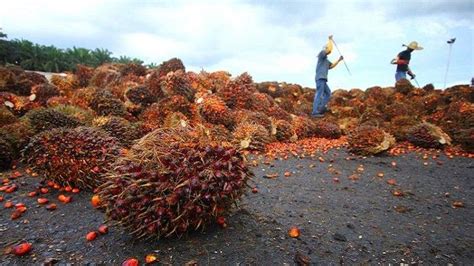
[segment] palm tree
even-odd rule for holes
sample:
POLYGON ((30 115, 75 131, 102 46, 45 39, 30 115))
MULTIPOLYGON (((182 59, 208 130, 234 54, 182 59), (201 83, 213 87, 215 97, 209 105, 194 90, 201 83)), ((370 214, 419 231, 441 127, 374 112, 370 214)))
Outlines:
POLYGON ((108 63, 113 61, 113 58, 111 57, 112 53, 106 49, 102 49, 98 48, 92 51, 91 50, 91 54, 93 59, 93 64, 92 66, 96 67, 101 65, 105 63, 108 63))

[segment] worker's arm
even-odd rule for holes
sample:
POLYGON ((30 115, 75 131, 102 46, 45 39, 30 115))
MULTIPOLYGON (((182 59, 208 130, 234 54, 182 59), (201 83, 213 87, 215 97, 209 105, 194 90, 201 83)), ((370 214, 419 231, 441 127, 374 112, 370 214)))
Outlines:
POLYGON ((400 59, 398 56, 394 59, 392 59, 391 64, 396 64, 398 65, 403 64, 407 64, 410 62, 407 60, 400 59))
POLYGON ((333 37, 331 34, 328 39, 328 44, 327 42, 326 48, 325 50, 326 54, 330 54, 332 51, 333 47, 333 43, 332 39, 333 37))
POLYGON ((335 67, 335 65, 336 67, 338 63, 343 60, 343 56, 340 56, 338 60, 330 65, 329 69, 331 69, 335 67))

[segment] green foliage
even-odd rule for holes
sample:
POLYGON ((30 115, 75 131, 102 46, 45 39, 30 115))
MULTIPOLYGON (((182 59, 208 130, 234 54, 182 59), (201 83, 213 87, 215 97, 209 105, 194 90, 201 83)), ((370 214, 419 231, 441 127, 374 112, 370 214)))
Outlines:
MULTIPOLYGON (((53 45, 47 46, 33 43, 27 40, 20 39, 7 40, 7 34, 3 33, 0 27, 0 65, 13 64, 18 65, 25 69, 48 72, 54 72, 75 71, 77 64, 80 64, 93 67, 97 67, 103 64, 112 62, 125 64, 132 63, 140 65, 145 64, 142 60, 125 56, 121 56, 118 58, 112 56, 112 52, 106 49, 98 48, 91 50, 84 48, 76 47, 64 49, 57 48, 53 45)), ((152 63, 149 67, 154 67, 157 65, 152 63)))

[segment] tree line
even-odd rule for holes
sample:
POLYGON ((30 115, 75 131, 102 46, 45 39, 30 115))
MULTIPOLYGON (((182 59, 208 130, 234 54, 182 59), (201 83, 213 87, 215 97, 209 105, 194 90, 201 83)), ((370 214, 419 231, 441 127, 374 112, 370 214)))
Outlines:
MULTIPOLYGON (((144 63, 141 59, 126 57, 128 56, 113 57, 111 52, 106 49, 102 49, 98 48, 94 50, 83 48, 79 48, 75 47, 66 49, 61 49, 51 45, 49 46, 37 44, 27 40, 21 39, 8 40, 6 34, 0 29, 0 65, 14 64, 22 67, 22 69, 49 72, 55 72, 74 71, 77 65, 80 64, 95 67, 99 66, 105 63, 132 63, 142 65, 144 63)), ((158 65, 153 63, 147 67, 153 68, 158 65)))

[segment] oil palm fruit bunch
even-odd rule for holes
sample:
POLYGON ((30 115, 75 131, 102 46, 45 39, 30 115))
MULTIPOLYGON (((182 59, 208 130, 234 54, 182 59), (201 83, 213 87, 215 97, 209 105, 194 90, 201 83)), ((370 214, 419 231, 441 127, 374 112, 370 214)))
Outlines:
POLYGON ((429 148, 441 148, 446 145, 451 145, 451 139, 449 135, 448 135, 439 127, 427 122, 423 122, 410 129, 407 135, 407 140, 413 144, 420 147, 429 148))
POLYGON ((97 90, 96 88, 92 87, 87 87, 85 88, 77 89, 72 95, 70 99, 71 103, 82 108, 89 108, 89 106, 97 90))
POLYGON ((119 72, 120 72, 122 76, 132 75, 137 76, 145 76, 147 71, 146 67, 140 64, 130 63, 126 63, 128 64, 123 64, 118 66, 119 72))
POLYGON ((222 98, 229 108, 234 109, 248 109, 251 105, 251 98, 253 93, 257 92, 256 86, 253 82, 252 77, 246 72, 233 79, 234 80, 229 80, 223 88, 217 91, 217 95, 222 98))
POLYGON ((366 155, 372 155, 380 153, 385 151, 391 148, 395 144, 395 140, 393 136, 379 128, 372 126, 360 126, 353 131, 349 134, 348 141, 350 151, 357 154, 366 155))
POLYGON ((121 74, 120 73, 118 66, 115 64, 105 64, 100 66, 95 69, 91 78, 89 82, 90 85, 95 86, 101 88, 106 88, 117 84, 120 83, 121 74))
POLYGON ((367 107, 364 111, 359 118, 359 123, 362 124, 369 124, 377 126, 383 123, 385 119, 384 113, 377 109, 372 107, 367 107))
POLYGON ((76 128, 59 128, 45 131, 34 136, 22 151, 23 160, 36 172, 47 177, 60 184, 92 189, 103 183, 102 175, 114 160, 120 151, 120 147, 116 138, 111 137, 106 133, 101 130, 87 127, 80 127, 76 128))
POLYGON ((53 75, 51 78, 51 83, 56 86, 59 90, 61 95, 70 97, 75 89, 79 88, 79 83, 76 76, 72 74, 68 74, 64 75, 62 74, 60 75, 53 75))
POLYGON ((59 112, 69 117, 73 118, 77 120, 81 123, 85 125, 91 125, 92 121, 93 120, 95 115, 93 111, 90 109, 85 109, 77 106, 71 105, 58 105, 54 107, 51 109, 59 112))
POLYGON ((257 92, 252 95, 249 110, 255 111, 258 112, 263 112, 266 110, 270 109, 275 103, 273 98, 267 94, 258 92, 257 92))
POLYGON ((279 84, 280 83, 274 82, 262 82, 256 84, 257 88, 258 91, 269 95, 273 98, 275 98, 282 97, 284 93, 279 84))
POLYGON ((50 83, 46 83, 44 84, 36 85, 32 87, 31 93, 33 94, 32 97, 36 101, 40 103, 41 105, 45 106, 49 98, 57 96, 61 95, 60 94, 59 88, 54 85, 48 84, 50 83))
POLYGON ((298 137, 298 139, 301 139, 310 137, 315 136, 316 132, 316 126, 315 124, 310 118, 302 116, 294 116, 292 122, 293 128, 295 133, 298 137))
POLYGON ((211 95, 204 97, 201 102, 199 108, 200 113, 203 118, 208 122, 214 124, 220 124, 225 126, 229 128, 234 124, 231 111, 227 106, 223 100, 217 95, 211 94, 211 95))
POLYGON ((75 74, 78 84, 79 87, 87 87, 89 84, 89 82, 93 75, 94 70, 92 67, 84 66, 86 65, 77 64, 75 74))
POLYGON ((214 143, 220 145, 231 145, 230 143, 232 139, 232 135, 230 131, 224 125, 206 124, 197 124, 195 128, 198 132, 200 137, 199 138, 199 143, 206 145, 210 143, 214 143))
POLYGON ((293 126, 290 122, 283 120, 278 120, 274 122, 275 132, 275 136, 278 141, 286 142, 289 141, 295 141, 297 138, 296 134, 294 133, 293 126))
POLYGON ((127 99, 133 103, 136 104, 146 107, 157 101, 157 99, 146 86, 140 85, 138 86, 130 87, 125 93, 126 99, 127 99))
POLYGON ((0 170, 5 170, 10 168, 15 156, 14 155, 15 150, 14 149, 8 140, 6 139, 0 134, 0 170))
POLYGON ((292 116, 286 111, 276 104, 269 109, 263 112, 268 116, 278 120, 284 120, 289 122, 292 121, 292 116))
POLYGON ((247 122, 261 125, 265 127, 269 133, 271 133, 273 129, 272 122, 270 118, 265 114, 260 112, 255 112, 248 110, 238 110, 234 112, 232 116, 234 117, 235 124, 238 124, 243 122, 247 122))
POLYGON ((455 141, 460 144, 463 149, 468 152, 473 153, 474 153, 474 127, 473 127, 466 129, 462 129, 458 131, 455 137, 455 141))
POLYGON ((122 101, 116 97, 108 90, 103 89, 95 92, 90 103, 90 108, 95 111, 99 115, 105 116, 109 115, 120 116, 125 116, 127 112, 125 107, 122 101))
POLYGON ((2 126, 0 129, 0 169, 2 170, 7 169, 11 166, 13 161, 18 159, 20 155, 20 150, 26 145, 33 133, 28 124, 21 121, 2 126))
POLYGON ((14 92, 14 88, 16 83, 16 74, 11 69, 4 67, 0 67, 0 91, 14 92))
POLYGON ((402 116, 397 116, 392 118, 388 126, 387 125, 388 131, 389 133, 393 135, 396 139, 398 141, 403 141, 407 140, 407 136, 409 131, 416 125, 417 125, 421 122, 417 118, 417 117, 406 115, 400 115, 402 116))
POLYGON ((341 130, 338 124, 332 122, 326 121, 317 121, 319 122, 314 122, 315 126, 315 136, 323 138, 334 139, 340 138, 342 134, 341 130))
POLYGON ((65 127, 70 128, 74 128, 83 125, 80 121, 70 116, 64 114, 56 110, 49 108, 39 108, 34 110, 30 111, 26 114, 24 119, 26 119, 29 123, 36 133, 55 128, 65 127))
POLYGON ((4 106, 0 106, 0 127, 4 126, 5 125, 11 124, 17 121, 18 120, 16 116, 9 110, 4 106))
POLYGON ((96 118, 92 121, 92 125, 105 131, 111 136, 116 138, 123 146, 128 147, 132 145, 133 141, 138 139, 142 137, 140 128, 133 124, 127 120, 121 117, 109 116, 105 117, 101 116, 96 118))
POLYGON ((133 146, 127 155, 117 160, 105 176, 107 181, 97 189, 101 204, 109 218, 122 225, 137 238, 159 238, 175 236, 181 236, 187 232, 202 229, 207 225, 225 216, 233 205, 239 200, 244 193, 248 181, 253 175, 247 166, 244 157, 233 148, 216 145, 201 145, 195 141, 188 128, 179 128, 175 129, 158 129, 148 134, 133 146))
POLYGON ((188 99, 186 100, 193 101, 194 99, 195 92, 192 88, 189 78, 183 70, 177 70, 173 72, 170 72, 165 76, 161 78, 161 88, 164 93, 169 96, 175 95, 179 95, 183 96, 188 99))
POLYGON ((164 117, 163 126, 165 128, 186 127, 190 124, 190 122, 188 118, 183 114, 179 112, 174 112, 167 114, 165 118, 164 117))
POLYGON ((405 79, 401 79, 397 81, 395 85, 395 91, 404 95, 407 95, 410 91, 414 89, 413 85, 411 84, 409 80, 405 79))
POLYGON ((182 70, 184 72, 186 71, 185 67, 181 59, 177 58, 172 58, 168 60, 163 62, 159 65, 157 69, 158 71, 158 76, 161 77, 165 76, 170 72, 174 72, 178 70, 182 70))
POLYGON ((55 107, 61 105, 67 105, 71 104, 70 98, 61 96, 53 96, 47 100, 46 105, 48 107, 55 107))
POLYGON ((408 102, 398 102, 398 101, 390 104, 381 109, 386 121, 390 121, 392 119, 396 117, 403 116, 410 116, 416 113, 415 110, 412 105, 408 102))
POLYGON ((267 129, 261 125, 253 123, 247 122, 241 122, 243 123, 237 124, 232 134, 233 138, 232 143, 239 149, 255 150, 262 151, 265 149, 265 145, 271 142, 270 134, 267 129))

